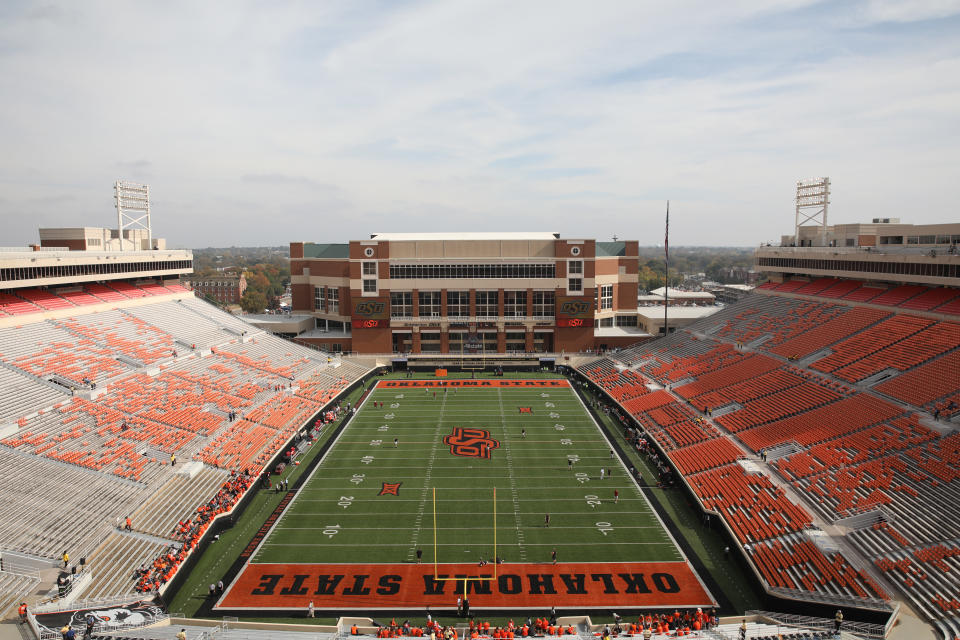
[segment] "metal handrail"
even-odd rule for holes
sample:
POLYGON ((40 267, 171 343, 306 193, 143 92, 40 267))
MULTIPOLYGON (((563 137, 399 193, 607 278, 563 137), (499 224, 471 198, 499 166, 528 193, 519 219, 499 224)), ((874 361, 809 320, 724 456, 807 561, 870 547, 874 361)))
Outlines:
MULTIPOLYGON (((814 629, 833 630, 835 623, 834 619, 756 610, 747 610, 744 615, 755 616, 772 620, 779 624, 807 629, 814 629)), ((856 634, 868 636, 874 638, 885 638, 886 629, 884 625, 848 620, 843 620, 842 629, 856 634)))

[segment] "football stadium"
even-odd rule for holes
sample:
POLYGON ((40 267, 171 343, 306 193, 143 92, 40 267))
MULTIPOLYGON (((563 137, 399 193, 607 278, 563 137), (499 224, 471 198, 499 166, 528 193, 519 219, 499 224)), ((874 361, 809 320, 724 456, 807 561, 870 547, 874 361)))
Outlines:
MULTIPOLYGON (((734 638, 912 637, 917 623, 948 639, 960 633, 960 292, 960 224, 930 231, 910 225, 876 224, 823 228, 826 245, 795 236, 756 251, 755 262, 767 279, 752 292, 686 324, 605 352, 596 342, 578 352, 479 349, 453 354, 337 354, 275 336, 196 297, 180 280, 192 271, 191 251, 163 249, 162 242, 98 249, 69 245, 70 230, 42 230, 43 245, 0 252, 0 454, 11 478, 0 490, 0 605, 8 617, 21 613, 23 634, 54 639, 70 628, 101 638, 246 638, 435 635, 507 638, 538 635, 734 638), (932 238, 932 246, 906 247, 870 242, 868 232, 932 238)), ((354 279, 337 297, 346 310, 374 291, 386 306, 375 327, 352 324, 356 332, 390 329, 393 285, 384 277, 373 289, 354 279)), ((588 259, 580 284, 588 301, 597 287, 597 272, 588 259)), ((468 290, 473 311, 477 283, 453 275, 448 286, 468 290)), ((402 336, 421 314, 404 310, 395 322, 402 336)), ((500 305, 491 325, 504 334, 511 319, 500 305)), ((457 315, 468 333, 492 319, 457 315)), ((561 316, 562 295, 537 317, 561 316)), ((374 252, 345 259, 358 272, 374 252)), ((377 260, 389 266, 411 263, 384 253, 377 260)))

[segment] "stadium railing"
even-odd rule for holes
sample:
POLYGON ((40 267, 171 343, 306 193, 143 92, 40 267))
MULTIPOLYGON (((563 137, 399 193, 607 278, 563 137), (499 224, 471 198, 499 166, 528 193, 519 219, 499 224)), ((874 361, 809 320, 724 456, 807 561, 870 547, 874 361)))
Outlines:
MULTIPOLYGON (((804 629, 833 630, 836 622, 832 619, 758 610, 749 610, 745 612, 746 617, 754 616, 772 621, 776 624, 804 629)), ((863 637, 874 638, 885 638, 896 621, 900 605, 898 604, 895 609, 895 613, 889 619, 886 625, 881 625, 849 620, 843 620, 842 629, 863 637)))

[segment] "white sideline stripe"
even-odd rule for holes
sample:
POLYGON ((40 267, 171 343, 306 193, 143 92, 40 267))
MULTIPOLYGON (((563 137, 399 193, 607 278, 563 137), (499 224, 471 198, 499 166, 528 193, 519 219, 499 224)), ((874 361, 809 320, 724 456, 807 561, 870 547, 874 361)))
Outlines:
MULTIPOLYGON (((353 527, 348 525, 340 528, 340 531, 407 531, 410 527, 353 527)), ((471 531, 476 530, 476 527, 442 527, 438 526, 437 531, 471 531)), ((577 529, 595 529, 595 526, 556 526, 549 529, 579 530, 577 529)), ((315 527, 286 527, 285 530, 290 531, 302 530, 307 531, 317 531, 323 529, 322 525, 315 527)), ((659 530, 659 527, 651 526, 630 526, 618 525, 614 529, 654 529, 659 530)), ((498 526, 496 530, 501 531, 514 530, 513 526, 498 526)), ((478 515, 476 514, 451 514, 454 515, 478 515)), ((376 514, 363 514, 366 515, 378 515, 376 514)), ((534 527, 535 529, 544 527, 534 527)))
MULTIPOLYGON (((264 543, 264 547, 276 546, 281 547, 368 547, 372 545, 365 543, 331 543, 264 543)), ((667 545, 672 548, 672 544, 669 539, 662 542, 605 542, 604 545, 633 546, 660 546, 667 545)), ((553 547, 574 546, 578 547, 583 546, 583 542, 557 543, 551 542, 547 543, 525 543, 524 546, 536 546, 553 547)), ((460 547, 483 548, 487 543, 438 543, 437 546, 450 547, 460 547)), ((376 543, 375 547, 409 547, 409 543, 376 543)), ((598 560, 592 561, 580 561, 581 563, 608 562, 598 560)), ((520 546, 519 543, 510 543, 502 546, 520 546)), ((619 562, 634 562, 631 560, 615 560, 619 562)))

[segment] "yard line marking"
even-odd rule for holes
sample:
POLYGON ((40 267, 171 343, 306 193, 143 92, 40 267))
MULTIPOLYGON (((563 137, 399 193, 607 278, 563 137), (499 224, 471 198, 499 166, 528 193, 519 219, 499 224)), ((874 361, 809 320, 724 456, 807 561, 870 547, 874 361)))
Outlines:
MULTIPOLYGON (((507 463, 508 477, 510 484, 512 501, 519 554, 522 562, 526 562, 527 558, 524 532, 521 526, 520 517, 520 504, 512 456, 512 447, 505 446, 505 455, 507 463)), ((506 418, 504 412, 502 392, 497 387, 497 394, 499 409, 501 426, 503 430, 503 438, 504 444, 508 446, 510 437, 506 426, 506 418)))
POLYGON ((434 430, 434 436, 429 458, 426 465, 426 471, 423 477, 423 487, 419 503, 415 524, 413 528, 410 546, 407 556, 408 562, 413 560, 418 546, 419 536, 422 531, 422 522, 429 493, 437 451, 441 428, 443 423, 447 394, 443 393, 439 413, 434 430))

